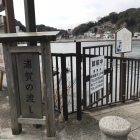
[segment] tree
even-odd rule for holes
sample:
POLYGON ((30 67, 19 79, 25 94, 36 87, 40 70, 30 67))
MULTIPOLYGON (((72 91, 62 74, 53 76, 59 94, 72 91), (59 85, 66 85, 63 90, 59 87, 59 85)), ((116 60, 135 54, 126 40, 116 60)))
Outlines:
POLYGON ((97 33, 98 29, 98 28, 95 27, 94 29, 94 33, 97 33))
POLYGON ((135 31, 140 32, 140 23, 138 24, 137 25, 135 29, 135 31))
POLYGON ((113 12, 109 14, 109 18, 112 23, 116 23, 118 20, 118 14, 115 12, 113 12))
POLYGON ((135 26, 136 24, 136 20, 133 18, 128 19, 128 23, 127 21, 128 26, 135 26))
MULTIPOLYGON (((114 28, 115 26, 117 30, 118 29, 123 26, 126 25, 127 25, 127 29, 128 28, 132 31, 136 30, 137 28, 139 31, 140 15, 140 8, 131 8, 119 13, 113 12, 111 13, 107 16, 101 18, 97 18, 99 19, 98 22, 94 23, 93 22, 89 22, 85 24, 81 24, 78 26, 74 28, 73 33, 75 35, 77 35, 82 34, 87 31, 90 30, 91 26, 93 28, 99 26, 99 27, 103 26, 103 31, 108 30, 114 30, 114 28), (108 23, 112 23, 109 25, 108 27, 108 23)), ((97 31, 97 29, 93 29, 95 30, 96 33, 97 31)))

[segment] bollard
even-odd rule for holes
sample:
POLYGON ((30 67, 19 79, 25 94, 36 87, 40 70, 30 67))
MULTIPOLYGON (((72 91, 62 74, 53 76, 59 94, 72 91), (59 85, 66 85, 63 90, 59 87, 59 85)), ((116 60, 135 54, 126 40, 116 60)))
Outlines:
POLYGON ((131 130, 131 126, 130 123, 126 120, 120 117, 116 116, 107 116, 105 117, 104 117, 100 120, 99 125, 100 128, 103 133, 103 138, 102 136, 101 140, 127 140, 127 137, 131 130))

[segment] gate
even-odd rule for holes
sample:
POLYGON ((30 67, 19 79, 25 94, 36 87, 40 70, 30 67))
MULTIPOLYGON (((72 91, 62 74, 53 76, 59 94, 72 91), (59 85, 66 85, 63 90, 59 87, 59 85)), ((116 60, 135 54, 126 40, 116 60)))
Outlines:
POLYGON ((112 81, 113 75, 113 68, 112 64, 113 60, 112 55, 112 50, 113 45, 103 45, 101 46, 95 46, 87 47, 83 47, 83 97, 82 101, 83 105, 83 109, 86 109, 106 105, 112 102, 112 87, 113 79, 112 81), (103 88, 99 90, 98 91, 91 94, 90 91, 90 68, 91 58, 94 58, 99 56, 104 56, 104 77, 103 88))
POLYGON ((128 58, 124 58, 113 56, 113 45, 92 46, 88 47, 82 47, 81 43, 82 42, 76 42, 76 53, 58 54, 52 54, 54 75, 53 78, 55 82, 54 84, 55 98, 56 103, 55 108, 59 113, 63 109, 64 118, 67 122, 69 114, 77 113, 77 120, 82 120, 82 111, 86 109, 101 107, 107 105, 115 104, 120 102, 124 103, 129 100, 137 100, 140 96, 140 59, 128 58), (104 87, 98 91, 92 94, 90 92, 90 68, 89 64, 90 64, 92 58, 95 58, 103 55, 105 60, 104 67, 104 87), (81 52, 81 47, 83 50, 81 52), (62 107, 61 105, 62 102, 62 107))

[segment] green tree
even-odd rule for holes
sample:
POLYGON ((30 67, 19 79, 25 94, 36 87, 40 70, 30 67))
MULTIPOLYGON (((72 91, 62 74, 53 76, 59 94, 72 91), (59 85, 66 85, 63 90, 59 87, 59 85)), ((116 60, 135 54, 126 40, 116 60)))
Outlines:
POLYGON ((115 12, 113 12, 109 14, 109 18, 112 23, 116 23, 118 20, 118 14, 115 12))
POLYGON ((94 29, 94 33, 97 33, 98 29, 98 28, 95 27, 94 29))
POLYGON ((135 27, 134 31, 139 32, 140 32, 140 23, 138 25, 137 23, 136 29, 135 27))

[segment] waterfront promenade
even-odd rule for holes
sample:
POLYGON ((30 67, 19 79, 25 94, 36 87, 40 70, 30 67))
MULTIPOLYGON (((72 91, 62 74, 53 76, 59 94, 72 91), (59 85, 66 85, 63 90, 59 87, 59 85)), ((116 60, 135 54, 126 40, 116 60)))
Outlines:
MULTIPOLYGON (((104 107, 96 109, 93 109, 89 111, 83 112, 83 116, 82 121, 77 121, 76 118, 76 113, 71 115, 69 115, 69 121, 64 123, 60 123, 58 120, 58 114, 56 114, 56 132, 57 130, 56 138, 53 139, 56 140, 100 140, 101 138, 101 132, 98 125, 100 119, 105 116, 112 115, 120 116, 126 119, 131 123, 132 127, 131 134, 130 132, 128 140, 140 140, 140 101, 138 100, 136 101, 129 101, 124 104, 120 104, 109 106, 104 107)), ((44 127, 40 128, 41 129, 36 129, 31 125, 23 125, 23 132, 19 135, 15 136, 11 134, 10 121, 10 114, 9 109, 8 96, 7 92, 3 91, 0 91, 0 140, 46 140, 45 135, 45 131, 44 127)), ((52 140, 52 138, 47 138, 48 140, 52 140)))

